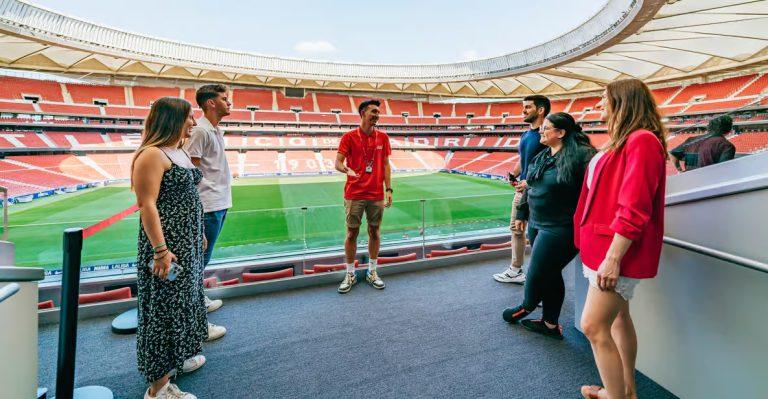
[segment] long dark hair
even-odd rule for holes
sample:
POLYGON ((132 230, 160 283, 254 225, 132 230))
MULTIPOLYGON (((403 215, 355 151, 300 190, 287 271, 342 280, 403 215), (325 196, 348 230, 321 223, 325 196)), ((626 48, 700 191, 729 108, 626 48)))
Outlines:
POLYGON ((583 178, 585 167, 587 163, 597 151, 590 141, 587 135, 583 132, 581 127, 570 114, 563 112, 559 112, 548 115, 546 118, 554 128, 564 130, 565 134, 562 139, 562 146, 555 161, 558 173, 558 183, 579 183, 583 178))

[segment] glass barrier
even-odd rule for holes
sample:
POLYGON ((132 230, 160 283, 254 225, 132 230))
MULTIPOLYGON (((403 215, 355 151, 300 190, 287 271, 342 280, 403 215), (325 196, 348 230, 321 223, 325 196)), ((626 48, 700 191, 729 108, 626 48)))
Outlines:
MULTIPOLYGON (((212 264, 249 259, 264 259, 327 252, 337 254, 342 252, 346 233, 346 211, 340 199, 336 204, 262 209, 240 209, 236 206, 228 212, 222 233, 215 245, 212 264)), ((382 242, 380 252, 385 255, 394 247, 402 245, 422 246, 425 242, 491 233, 496 234, 508 232, 509 217, 513 191, 505 182, 488 180, 486 184, 494 185, 494 193, 452 197, 396 200, 390 208, 385 209, 380 231, 382 242)), ((117 196, 97 208, 86 203, 73 207, 73 201, 55 201, 49 206, 13 206, 8 232, 10 241, 16 243, 16 265, 21 266, 42 266, 48 271, 49 279, 56 280, 60 274, 62 254, 62 233, 66 228, 83 227, 100 224, 131 206, 133 195, 126 187, 119 191, 112 187, 91 191, 117 196)), ((139 224, 139 212, 129 213, 84 239, 82 253, 83 279, 135 272, 136 249, 139 224)), ((357 241, 360 253, 366 249, 369 239, 364 216, 357 241)), ((301 203, 301 198, 293 198, 289 201, 283 198, 286 203, 301 203)))

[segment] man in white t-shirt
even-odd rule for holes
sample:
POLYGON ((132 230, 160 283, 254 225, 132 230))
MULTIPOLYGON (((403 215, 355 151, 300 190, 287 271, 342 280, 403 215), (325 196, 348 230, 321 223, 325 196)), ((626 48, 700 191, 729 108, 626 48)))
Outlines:
MULTIPOLYGON (((224 223, 228 209, 232 207, 231 182, 232 178, 226 157, 223 131, 218 125, 222 118, 229 115, 231 104, 228 98, 228 90, 226 86, 219 84, 201 86, 196 93, 196 102, 203 111, 204 116, 198 120, 185 147, 191 158, 193 163, 203 173, 203 179, 198 186, 200 197, 204 210, 204 234, 207 244, 204 254, 204 267, 208 265, 215 245, 224 223)), ((222 306, 222 300, 210 300, 206 295, 205 299, 207 311, 211 312, 222 306)))

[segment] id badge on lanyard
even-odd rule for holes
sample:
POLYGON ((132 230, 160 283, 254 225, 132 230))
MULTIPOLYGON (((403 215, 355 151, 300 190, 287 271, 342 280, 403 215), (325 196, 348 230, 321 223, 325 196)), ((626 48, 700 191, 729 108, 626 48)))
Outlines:
POLYGON ((365 173, 373 173, 373 165, 374 161, 376 144, 377 138, 377 134, 374 129, 373 137, 374 145, 374 151, 372 155, 371 153, 371 157, 372 158, 368 159, 367 150, 366 144, 363 139, 362 133, 359 131, 363 153, 363 157, 366 165, 365 168, 365 173))

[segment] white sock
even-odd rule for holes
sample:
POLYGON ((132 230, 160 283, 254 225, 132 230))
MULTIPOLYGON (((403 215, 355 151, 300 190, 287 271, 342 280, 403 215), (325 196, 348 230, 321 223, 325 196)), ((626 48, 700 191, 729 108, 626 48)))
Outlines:
POLYGON ((518 274, 522 272, 522 268, 518 267, 510 266, 509 269, 512 275, 518 274))
POLYGON ((376 271, 377 265, 377 259, 370 259, 369 262, 368 270, 371 271, 376 271))
POLYGON ((355 271, 355 264, 354 262, 352 263, 347 263, 346 265, 346 269, 347 273, 354 273, 355 271))

